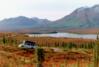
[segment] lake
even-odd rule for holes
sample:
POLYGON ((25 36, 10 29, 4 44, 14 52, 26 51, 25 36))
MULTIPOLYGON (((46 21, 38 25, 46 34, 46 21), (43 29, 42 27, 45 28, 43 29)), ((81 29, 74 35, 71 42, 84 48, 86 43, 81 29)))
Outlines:
POLYGON ((91 39, 96 39, 97 35, 95 34, 80 34, 70 33, 66 33, 60 32, 62 33, 58 32, 60 33, 56 33, 44 34, 26 34, 30 37, 61 37, 74 38, 78 38, 91 39))

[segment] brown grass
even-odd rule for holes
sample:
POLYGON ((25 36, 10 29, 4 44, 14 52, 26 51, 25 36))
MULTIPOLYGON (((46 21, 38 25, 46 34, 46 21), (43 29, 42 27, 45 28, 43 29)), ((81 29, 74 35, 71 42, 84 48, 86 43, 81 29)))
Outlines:
MULTIPOLYGON (((5 37, 9 40, 13 39, 11 40, 16 40, 17 42, 16 44, 12 43, 2 44, 1 42, 0 47, 0 67, 35 67, 36 63, 35 59, 36 55, 35 57, 35 51, 33 50, 27 50, 29 51, 21 49, 20 49, 17 47, 19 43, 23 41, 24 40, 28 40, 36 42, 38 45, 43 46, 52 46, 56 44, 57 42, 60 45, 62 45, 63 41, 64 43, 68 43, 72 42, 75 43, 79 45, 80 44, 84 44, 92 42, 94 42, 94 40, 88 39, 71 38, 59 38, 43 37, 29 37, 25 35, 21 34, 13 33, 1 33, 0 36, 1 39, 3 36, 7 36, 5 37)), ((68 65, 77 65, 79 61, 80 67, 88 67, 88 63, 89 64, 91 63, 92 65, 93 59, 92 61, 93 54, 92 56, 93 52, 91 50, 81 51, 77 50, 74 52, 70 50, 65 51, 61 52, 53 52, 50 48, 46 49, 49 51, 45 51, 45 59, 43 63, 44 67, 54 67, 52 66, 60 67, 60 65, 65 65, 65 67, 68 66, 66 67, 71 67, 68 65)))

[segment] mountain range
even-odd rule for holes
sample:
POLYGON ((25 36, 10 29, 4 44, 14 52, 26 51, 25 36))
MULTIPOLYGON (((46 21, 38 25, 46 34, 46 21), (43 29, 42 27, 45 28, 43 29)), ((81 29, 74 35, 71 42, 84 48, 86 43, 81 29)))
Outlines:
POLYGON ((43 32, 41 31, 45 32, 48 31, 52 32, 56 32, 57 30, 57 32, 62 30, 77 29, 89 29, 93 28, 98 29, 99 27, 99 5, 96 5, 92 7, 81 7, 75 10, 70 14, 62 18, 55 21, 51 21, 47 19, 41 19, 34 17, 36 18, 30 18, 22 16, 20 16, 18 17, 5 19, 0 21, 0 31, 15 31, 19 32, 17 31, 30 32, 43 32))

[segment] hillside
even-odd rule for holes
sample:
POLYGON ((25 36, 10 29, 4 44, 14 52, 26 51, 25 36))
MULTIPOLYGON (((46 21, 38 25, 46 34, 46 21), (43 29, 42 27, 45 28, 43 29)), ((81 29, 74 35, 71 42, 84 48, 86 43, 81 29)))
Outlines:
POLYGON ((96 5, 92 7, 82 7, 77 9, 67 16, 64 17, 58 20, 54 21, 54 22, 51 26, 51 27, 64 28, 68 28, 68 29, 72 28, 70 29, 75 28, 99 28, 99 5, 96 5))
MULTIPOLYGON (((33 18, 23 17, 25 16, 20 16, 18 17, 5 19, 0 21, 0 31, 8 31, 12 32, 10 31, 19 32, 34 32, 38 33, 39 31, 39 33, 44 32, 62 32, 60 31, 64 32, 73 29, 71 30, 76 29, 80 29, 78 30, 84 29, 82 30, 87 29, 91 29, 89 30, 93 29, 95 30, 95 29, 97 30, 99 27, 99 5, 96 5, 92 7, 82 7, 75 10, 70 14, 62 18, 55 21, 50 21, 46 19, 33 18)), ((73 32, 75 32, 74 30, 73 32)), ((96 32, 98 31, 96 31, 94 31, 96 32)))
POLYGON ((18 17, 5 19, 0 21, 0 31, 15 31, 23 29, 21 30, 25 29, 36 28, 38 28, 45 25, 50 22, 49 20, 45 19, 32 18, 24 17, 25 16, 20 16, 18 17))

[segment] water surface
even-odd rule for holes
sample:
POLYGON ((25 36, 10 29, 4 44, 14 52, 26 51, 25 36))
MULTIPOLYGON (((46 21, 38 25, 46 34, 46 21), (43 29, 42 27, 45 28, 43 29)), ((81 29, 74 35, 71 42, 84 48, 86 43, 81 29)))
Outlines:
POLYGON ((27 34, 31 37, 61 37, 74 38, 78 38, 91 39, 96 39, 97 35, 95 34, 81 34, 69 33, 64 33, 60 32, 62 33, 58 32, 60 33, 56 33, 44 34, 27 34))

